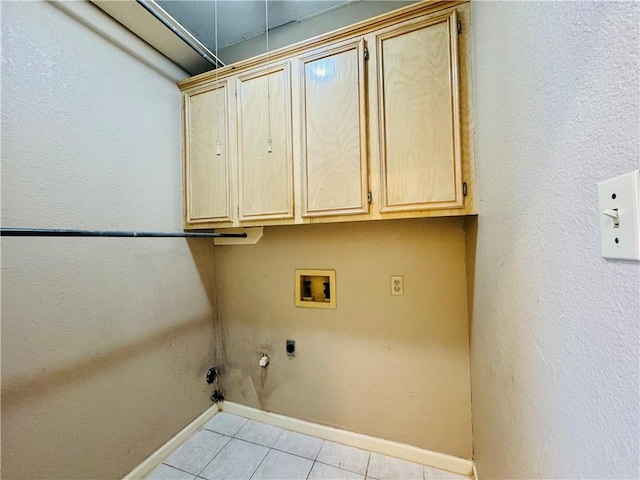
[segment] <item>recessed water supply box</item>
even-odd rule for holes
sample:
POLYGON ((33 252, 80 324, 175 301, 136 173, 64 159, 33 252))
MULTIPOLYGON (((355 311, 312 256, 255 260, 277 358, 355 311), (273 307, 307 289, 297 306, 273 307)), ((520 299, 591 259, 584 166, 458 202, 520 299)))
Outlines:
POLYGON ((336 279, 335 270, 301 270, 295 270, 295 305, 298 307, 331 309, 336 309, 336 279))

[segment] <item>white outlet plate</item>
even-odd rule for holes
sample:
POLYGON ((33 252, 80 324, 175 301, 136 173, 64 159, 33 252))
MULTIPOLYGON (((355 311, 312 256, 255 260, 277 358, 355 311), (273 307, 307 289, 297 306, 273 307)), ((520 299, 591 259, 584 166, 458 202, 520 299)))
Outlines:
POLYGON ((404 295, 404 293, 403 276, 399 275, 395 275, 391 276, 391 295, 400 296, 404 295))
POLYGON ((611 259, 635 260, 640 262, 640 170, 632 172, 598 183, 599 217, 601 234, 602 256, 611 259))

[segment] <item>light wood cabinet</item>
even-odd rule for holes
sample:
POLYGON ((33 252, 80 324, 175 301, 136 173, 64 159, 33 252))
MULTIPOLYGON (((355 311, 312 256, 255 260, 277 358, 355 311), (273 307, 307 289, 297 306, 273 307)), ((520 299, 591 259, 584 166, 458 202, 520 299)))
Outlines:
POLYGON ((357 39, 340 45, 315 50, 300 58, 301 66, 301 99, 302 159, 303 217, 368 213, 368 201, 367 154, 364 39, 357 39))
POLYGON ((286 219, 294 217, 293 194, 293 171, 290 74, 289 62, 249 72, 237 77, 238 158, 239 192, 239 221, 251 220, 286 219))
POLYGON ((463 203, 457 60, 457 12, 453 11, 445 15, 393 27, 376 35, 378 68, 378 97, 381 170, 381 212, 461 207, 463 203))
POLYGON ((472 130, 471 54, 468 1, 425 1, 334 32, 179 82, 184 96, 185 120, 185 228, 201 228, 318 223, 475 214, 472 130))
POLYGON ((185 186, 186 224, 194 224, 217 222, 231 222, 230 192, 231 184, 229 156, 229 125, 228 108, 229 90, 227 80, 210 87, 196 91, 185 99, 185 127, 187 132, 185 140, 185 169, 184 174, 185 186))

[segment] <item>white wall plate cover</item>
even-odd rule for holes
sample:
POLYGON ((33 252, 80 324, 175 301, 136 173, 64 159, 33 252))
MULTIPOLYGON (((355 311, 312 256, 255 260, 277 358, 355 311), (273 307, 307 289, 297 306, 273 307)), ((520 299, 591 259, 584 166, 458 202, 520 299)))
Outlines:
POLYGON ((602 251, 603 257, 611 259, 633 260, 640 261, 640 169, 632 172, 598 183, 599 213, 602 251))

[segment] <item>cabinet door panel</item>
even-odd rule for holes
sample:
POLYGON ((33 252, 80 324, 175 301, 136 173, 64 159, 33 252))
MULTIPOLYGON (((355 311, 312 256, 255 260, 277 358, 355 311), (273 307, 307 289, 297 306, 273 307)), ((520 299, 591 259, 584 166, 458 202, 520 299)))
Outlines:
POLYGON ((457 71, 457 20, 454 12, 446 16, 393 29, 378 36, 377 45, 379 72, 379 113, 381 121, 380 137, 382 162, 382 211, 414 210, 462 207, 462 196, 457 71))
POLYGON ((336 48, 326 49, 301 58, 302 72, 303 186, 303 216, 316 216, 364 213, 368 212, 367 193, 367 164, 365 90, 363 39, 336 48))
POLYGON ((238 137, 239 199, 239 220, 293 218, 293 170, 289 67, 287 63, 243 75, 238 78, 238 137))
POLYGON ((221 222, 230 221, 229 187, 230 183, 228 153, 228 117, 227 102, 228 90, 226 85, 220 85, 210 90, 185 97, 186 129, 187 140, 186 145, 185 182, 187 201, 187 223, 221 222), (219 149, 215 147, 219 139, 219 149))

